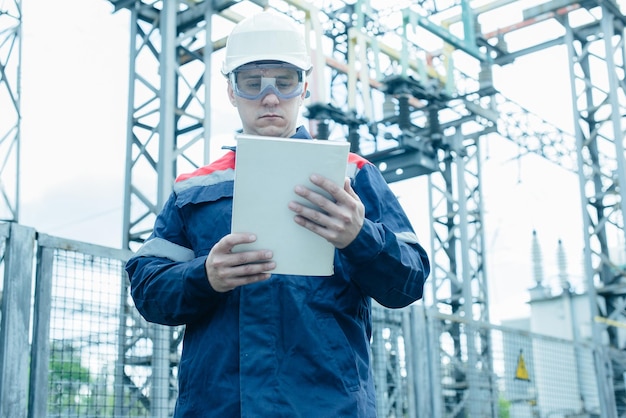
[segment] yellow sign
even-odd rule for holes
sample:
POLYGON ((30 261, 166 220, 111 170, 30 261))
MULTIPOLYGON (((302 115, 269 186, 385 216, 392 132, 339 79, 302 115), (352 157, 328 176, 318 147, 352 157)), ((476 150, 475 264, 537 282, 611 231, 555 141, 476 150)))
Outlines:
POLYGON ((530 381, 528 370, 527 370, 523 356, 522 350, 520 350, 520 353, 518 357, 516 370, 515 375, 515 379, 520 380, 530 381))

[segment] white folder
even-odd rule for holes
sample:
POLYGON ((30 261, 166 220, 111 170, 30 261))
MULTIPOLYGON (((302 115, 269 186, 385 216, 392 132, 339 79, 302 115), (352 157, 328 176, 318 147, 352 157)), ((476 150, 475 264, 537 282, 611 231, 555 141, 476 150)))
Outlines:
POLYGON ((333 274, 334 246, 323 238, 295 223, 295 213, 288 208, 289 201, 297 201, 310 207, 311 203, 294 194, 296 185, 303 185, 321 193, 321 189, 311 183, 309 177, 315 173, 328 178, 342 188, 345 177, 350 143, 342 141, 279 138, 239 134, 236 138, 237 142, 232 224, 232 232, 254 233, 257 237, 257 242, 235 246, 234 252, 261 249, 273 250, 276 269, 271 272, 277 274, 328 276, 333 274))

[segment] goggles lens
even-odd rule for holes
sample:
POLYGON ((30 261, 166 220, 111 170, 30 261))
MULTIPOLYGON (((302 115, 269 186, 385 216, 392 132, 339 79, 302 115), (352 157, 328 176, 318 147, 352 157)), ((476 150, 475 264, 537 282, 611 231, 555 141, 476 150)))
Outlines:
POLYGON ((243 98, 251 100, 256 100, 261 98, 270 93, 274 93, 281 99, 290 99, 302 94, 304 87, 304 71, 288 64, 279 63, 277 64, 253 64, 245 65, 233 71, 230 75, 230 80, 236 95, 243 98))

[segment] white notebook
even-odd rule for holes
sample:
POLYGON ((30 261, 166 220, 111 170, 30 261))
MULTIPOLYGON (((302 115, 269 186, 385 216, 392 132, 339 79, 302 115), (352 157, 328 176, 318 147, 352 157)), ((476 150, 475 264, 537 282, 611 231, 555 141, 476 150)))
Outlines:
POLYGON ((257 237, 257 242, 236 246, 234 251, 238 252, 253 249, 268 249, 273 251, 276 268, 272 273, 277 274, 320 276, 333 275, 334 246, 323 238, 295 223, 294 219, 295 213, 288 208, 289 201, 297 201, 310 206, 309 202, 296 195, 294 191, 296 185, 304 185, 318 192, 322 191, 309 181, 310 174, 316 173, 326 177, 342 187, 345 177, 350 143, 324 140, 289 139, 239 134, 236 138, 237 142, 232 223, 232 232, 254 233, 257 237))

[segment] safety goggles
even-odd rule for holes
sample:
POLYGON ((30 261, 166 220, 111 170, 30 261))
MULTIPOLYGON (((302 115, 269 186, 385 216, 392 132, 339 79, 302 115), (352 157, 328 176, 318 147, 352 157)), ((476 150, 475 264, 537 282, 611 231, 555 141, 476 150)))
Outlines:
POLYGON ((241 66, 230 73, 229 78, 235 94, 240 97, 250 100, 257 100, 271 93, 275 94, 279 99, 290 99, 302 94, 304 89, 305 79, 304 71, 289 64, 283 63, 254 63, 241 66))

